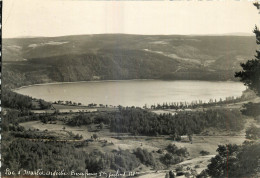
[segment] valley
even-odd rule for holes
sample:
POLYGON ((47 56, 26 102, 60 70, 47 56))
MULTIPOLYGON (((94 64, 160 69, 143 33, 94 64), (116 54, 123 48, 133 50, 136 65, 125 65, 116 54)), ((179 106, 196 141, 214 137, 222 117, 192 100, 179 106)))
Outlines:
MULTIPOLYGON (((123 173, 136 172, 139 178, 164 177, 172 172, 178 177, 203 176, 206 169, 208 175, 216 163, 224 165, 228 158, 225 154, 230 153, 232 158, 239 155, 243 166, 248 156, 243 156, 243 151, 258 150, 259 126, 259 97, 245 87, 234 77, 234 73, 241 70, 240 63, 252 58, 256 48, 254 36, 206 36, 98 34, 54 37, 16 38, 3 40, 3 88, 2 92, 3 118, 2 126, 3 170, 7 168, 17 171, 22 169, 33 170, 40 168, 44 170, 53 171, 59 170, 95 173, 105 172, 110 173, 118 172, 123 173)), ((254 155, 249 154, 251 160, 258 160, 254 155)), ((247 169, 254 168, 255 164, 247 169)))
POLYGON ((90 81, 95 80, 114 80, 147 79, 182 80, 195 80, 218 81, 236 80, 234 77, 234 72, 240 70, 240 63, 252 58, 256 48, 254 37, 248 36, 202 36, 156 35, 138 35, 116 34, 101 34, 97 35, 85 35, 56 37, 3 39, 3 73, 4 77, 3 80, 7 87, 12 88, 26 85, 43 83, 60 82, 90 81))

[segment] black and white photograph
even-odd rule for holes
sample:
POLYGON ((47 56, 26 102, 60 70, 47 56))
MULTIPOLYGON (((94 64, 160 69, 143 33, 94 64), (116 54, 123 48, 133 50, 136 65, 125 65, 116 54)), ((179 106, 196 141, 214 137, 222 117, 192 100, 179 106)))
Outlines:
POLYGON ((228 0, 138 1, 41 0, 2 0, 1 30, 2 34, 1 57, 1 177, 6 178, 124 178, 136 177, 141 178, 256 178, 260 176, 260 1, 236 0, 228 0))

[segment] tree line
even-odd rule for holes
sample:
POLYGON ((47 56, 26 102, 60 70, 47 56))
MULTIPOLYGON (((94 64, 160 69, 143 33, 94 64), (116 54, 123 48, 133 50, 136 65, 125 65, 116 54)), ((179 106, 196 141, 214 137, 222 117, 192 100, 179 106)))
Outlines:
MULTIPOLYGON (((17 109, 24 112, 24 111, 28 111, 29 112, 28 110, 37 109, 37 107, 33 104, 33 100, 32 97, 27 96, 11 91, 11 90, 4 87, 3 88, 3 89, 1 97, 2 105, 3 107, 17 109)), ((39 106, 38 110, 39 109, 48 109, 51 107, 51 103, 45 101, 41 99, 38 100, 34 102, 38 102, 39 106)))
POLYGON ((2 102, 2 106, 4 107, 17 109, 22 110, 28 109, 32 109, 32 98, 28 96, 22 95, 14 92, 8 89, 4 88, 3 88, 1 97, 2 102))
POLYGON ((149 136, 164 135, 175 135, 197 134, 202 132, 206 128, 211 127, 228 130, 235 131, 241 131, 244 127, 245 120, 238 110, 220 109, 208 110, 204 111, 184 112, 180 112, 174 115, 168 114, 162 114, 158 115, 156 114, 140 108, 128 107, 124 108, 122 107, 116 112, 96 113, 95 115, 91 113, 82 113, 67 120, 67 124, 71 126, 89 125, 93 123, 98 124, 105 124, 109 126, 111 132, 124 133, 131 133, 135 135, 145 135, 149 136))
MULTIPOLYGON (((200 107, 210 107, 219 105, 228 104, 244 101, 250 99, 248 98, 238 97, 230 96, 232 97, 227 97, 224 99, 220 98, 217 102, 217 99, 213 100, 214 99, 211 99, 207 102, 201 100, 190 102, 170 102, 168 103, 166 102, 162 104, 155 104, 150 106, 149 108, 152 109, 176 109, 174 110, 183 109, 194 109, 200 107)), ((146 104, 143 108, 148 108, 146 104)))

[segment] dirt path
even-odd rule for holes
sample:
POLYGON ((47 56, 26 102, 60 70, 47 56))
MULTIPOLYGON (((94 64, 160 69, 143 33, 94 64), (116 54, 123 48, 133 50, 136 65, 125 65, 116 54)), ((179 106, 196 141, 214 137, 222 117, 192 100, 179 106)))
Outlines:
POLYGON ((145 175, 139 176, 139 178, 165 178, 166 172, 162 173, 158 172, 160 173, 151 172, 153 173, 148 173, 145 175))
MULTIPOLYGON (((187 172, 192 169, 193 171, 194 169, 197 173, 198 174, 200 173, 207 168, 207 166, 211 158, 215 156, 216 155, 209 155, 205 156, 200 156, 196 158, 184 161, 176 165, 174 165, 174 167, 181 166, 183 167, 183 172, 187 172)), ((140 178, 165 178, 166 173, 167 173, 171 170, 160 170, 156 171, 148 171, 144 173, 146 174, 138 177, 140 178)), ((175 174, 176 176, 176 172, 174 168, 172 170, 175 174)), ((178 178, 183 178, 186 176, 178 176, 178 178)))

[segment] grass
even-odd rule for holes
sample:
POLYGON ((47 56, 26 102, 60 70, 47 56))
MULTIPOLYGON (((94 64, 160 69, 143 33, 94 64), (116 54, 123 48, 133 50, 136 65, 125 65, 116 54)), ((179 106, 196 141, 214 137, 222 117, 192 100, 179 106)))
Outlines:
POLYGON ((91 109, 91 107, 84 106, 80 106, 76 105, 78 106, 68 105, 54 104, 53 103, 53 107, 56 109, 91 109))

